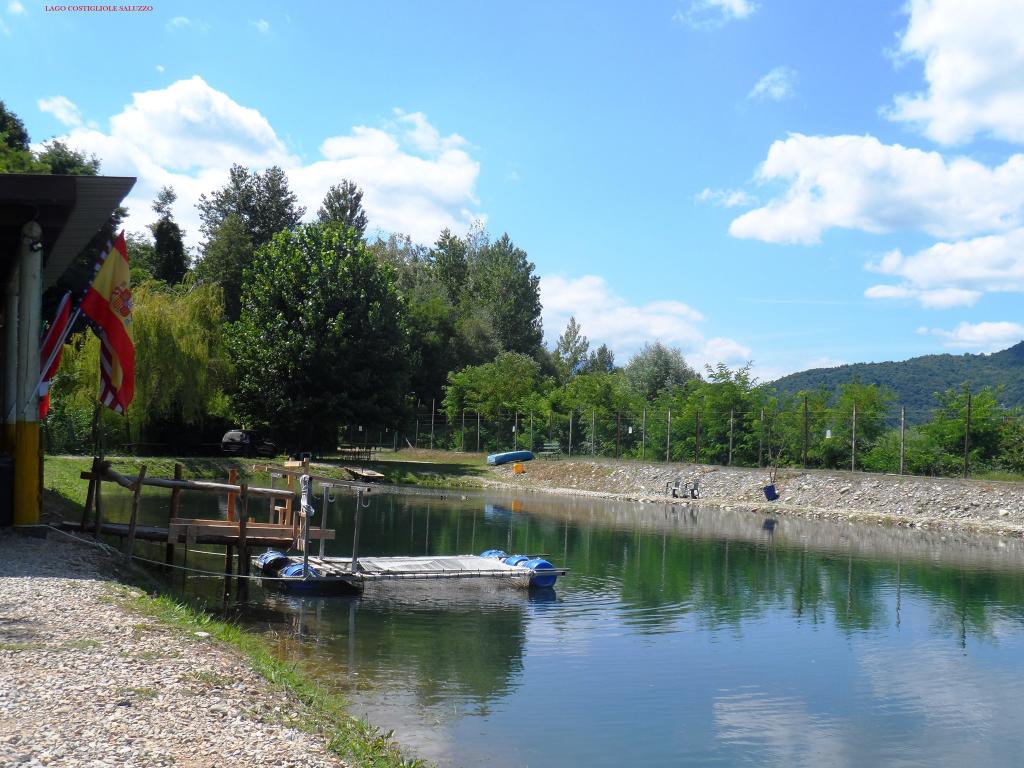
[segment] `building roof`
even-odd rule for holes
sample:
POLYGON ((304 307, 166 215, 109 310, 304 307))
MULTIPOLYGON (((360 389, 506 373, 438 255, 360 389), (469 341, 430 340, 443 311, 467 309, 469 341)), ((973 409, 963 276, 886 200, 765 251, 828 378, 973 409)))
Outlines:
POLYGON ((0 284, 4 283, 17 258, 17 249, 21 228, 27 221, 36 220, 42 228, 44 264, 43 285, 44 290, 55 282, 105 223, 137 181, 132 177, 17 174, 0 174, 0 284))

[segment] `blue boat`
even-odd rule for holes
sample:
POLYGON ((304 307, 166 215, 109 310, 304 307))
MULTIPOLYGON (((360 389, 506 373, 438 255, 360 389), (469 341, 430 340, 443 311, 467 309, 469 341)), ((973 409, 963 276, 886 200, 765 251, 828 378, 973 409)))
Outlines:
POLYGON ((500 465, 511 462, 516 462, 529 461, 534 459, 534 454, 528 450, 521 450, 517 451, 512 451, 488 455, 487 460, 487 465, 500 465))

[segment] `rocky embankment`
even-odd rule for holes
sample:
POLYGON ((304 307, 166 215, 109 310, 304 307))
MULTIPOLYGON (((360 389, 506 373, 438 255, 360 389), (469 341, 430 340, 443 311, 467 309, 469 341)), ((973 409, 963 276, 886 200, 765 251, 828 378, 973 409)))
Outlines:
MULTIPOLYGON (((755 509, 776 514, 896 525, 923 529, 974 531, 1020 536, 1024 531, 1024 483, 962 479, 916 477, 837 471, 782 469, 775 478, 779 499, 768 502, 762 489, 769 481, 767 469, 707 466, 688 464, 647 464, 620 461, 563 459, 559 460, 537 460, 524 464, 524 474, 515 475, 511 464, 493 468, 492 480, 504 486, 573 495, 587 495, 660 503, 671 499, 665 487, 678 479, 700 481, 700 504, 728 508, 755 509)), ((690 499, 675 499, 674 503, 688 503, 690 499)))
POLYGON ((132 591, 108 579, 112 563, 102 552, 63 539, 53 531, 46 540, 0 531, 0 765, 33 767, 46 765, 95 768, 129 766, 187 766, 193 768, 272 766, 302 768, 345 765, 327 752, 321 739, 295 726, 300 708, 286 693, 273 687, 232 652, 199 633, 187 633, 131 611, 127 605, 132 591))

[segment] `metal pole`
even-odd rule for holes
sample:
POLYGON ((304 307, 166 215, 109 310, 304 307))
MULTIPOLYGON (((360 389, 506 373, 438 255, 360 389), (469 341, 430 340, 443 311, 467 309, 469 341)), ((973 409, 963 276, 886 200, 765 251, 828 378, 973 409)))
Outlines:
POLYGON ((350 568, 350 572, 355 573, 357 566, 359 538, 362 508, 362 503, 361 501, 364 488, 356 488, 356 509, 354 519, 353 541, 350 568))
POLYGON ((534 415, 531 410, 530 417, 530 450, 534 449, 534 415))
POLYGON ((592 451, 592 455, 596 455, 596 410, 592 408, 592 424, 591 435, 592 451))
POLYGON ((758 465, 759 467, 763 467, 764 441, 765 417, 763 406, 760 411, 760 429, 759 442, 758 465))
POLYGON ((905 443, 905 407, 901 406, 900 423, 900 439, 899 462, 899 474, 904 475, 905 443))
POLYGON ((480 453, 481 421, 481 415, 479 411, 477 413, 477 418, 476 451, 480 453))
POLYGON ((695 452, 694 463, 699 465, 700 455, 700 449, 701 427, 700 413, 699 409, 696 413, 695 442, 695 452))
POLYGON ((465 452, 465 434, 466 428, 465 409, 462 409, 462 428, 460 444, 460 448, 462 452, 465 452))
MULTIPOLYGON (((41 325, 42 270, 43 258, 41 247, 42 229, 38 223, 31 221, 22 226, 18 250, 19 268, 17 377, 15 413, 4 416, 14 422, 13 452, 14 456, 14 498, 13 521, 15 525, 30 525, 38 523, 41 510, 40 467, 39 451, 40 441, 38 418, 38 379, 40 371, 39 336, 41 325)), ((13 322, 13 318, 7 317, 6 322, 13 322)))
POLYGON ((728 460, 727 465, 731 467, 733 453, 734 441, 734 409, 730 409, 729 434, 728 460))
POLYGON ((518 450, 518 411, 516 410, 515 412, 513 429, 514 441, 514 450, 518 450))
POLYGON ((621 422, 621 413, 617 412, 616 417, 616 449, 615 458, 618 459, 620 455, 620 444, 621 422))
POLYGON ((856 445, 856 413, 857 415, 856 403, 854 403, 852 409, 851 432, 851 471, 855 471, 856 445))
POLYGON ((666 462, 670 462, 671 458, 671 424, 672 420, 671 415, 671 410, 670 407, 667 411, 667 424, 666 447, 666 462))
POLYGON ((805 393, 804 397, 803 410, 803 467, 807 469, 808 459, 808 437, 809 433, 808 428, 808 397, 805 393))
POLYGON ((645 460, 646 427, 646 408, 644 408, 642 415, 642 444, 641 461, 645 460))
POLYGON ((970 433, 972 409, 972 397, 969 390, 967 396, 966 418, 965 429, 964 448, 963 471, 963 476, 967 478, 969 471, 969 457, 970 433))
POLYGON ((431 420, 430 445, 431 451, 434 447, 435 423, 435 399, 432 399, 431 412, 431 420))
POLYGON ((570 459, 572 454, 573 434, 573 412, 574 411, 570 410, 569 415, 569 437, 568 452, 567 454, 570 459))
POLYGON ((414 447, 418 449, 418 441, 419 425, 420 421, 417 415, 414 437, 414 447))

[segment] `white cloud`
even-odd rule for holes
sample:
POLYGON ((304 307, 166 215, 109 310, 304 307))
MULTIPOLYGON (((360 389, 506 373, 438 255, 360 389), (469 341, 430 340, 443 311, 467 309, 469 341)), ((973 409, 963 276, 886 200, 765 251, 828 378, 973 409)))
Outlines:
POLYGON ((922 61, 928 86, 927 93, 898 95, 888 115, 891 119, 920 125, 930 138, 945 145, 967 141, 980 132, 1018 143, 1024 142, 1024 13, 1019 0, 911 0, 909 23, 900 41, 900 52, 904 57, 922 61))
POLYGON ((210 30, 210 26, 204 21, 183 16, 175 16, 165 25, 167 30, 172 32, 177 30, 192 29, 204 34, 210 30))
POLYGON ((944 347, 981 352, 992 352, 1004 349, 1024 340, 1024 324, 1002 321, 1000 322, 983 322, 975 323, 961 322, 953 330, 935 329, 921 329, 931 334, 942 338, 944 347))
POLYGON ((751 16, 757 8, 756 4, 750 0, 693 0, 686 10, 677 10, 673 15, 673 20, 686 25, 700 28, 705 27, 719 27, 732 20, 742 20, 751 16))
POLYGON ((155 67, 156 71, 161 74, 165 72, 165 67, 161 64, 157 64, 155 67))
POLYGON ((463 147, 466 141, 455 134, 443 137, 420 112, 408 121, 401 112, 398 120, 378 128, 355 126, 349 133, 328 137, 321 144, 322 159, 307 163, 288 150, 266 118, 256 110, 241 105, 197 76, 160 89, 133 94, 132 102, 109 120, 109 131, 79 126, 60 138, 74 148, 100 156, 105 174, 137 176, 139 180, 126 204, 134 215, 128 228, 139 229, 152 218, 150 206, 159 188, 173 185, 179 196, 173 212, 186 231, 189 245, 197 244, 200 233, 195 201, 225 184, 232 162, 259 170, 278 164, 288 174, 290 186, 307 209, 307 218, 313 217, 329 186, 350 178, 364 190, 363 204, 372 228, 407 233, 420 242, 432 242, 445 226, 457 232, 466 231, 473 220, 486 218, 476 209, 475 187, 480 166, 463 147), (432 135, 433 152, 422 149, 427 135, 432 135))
POLYGON ((748 99, 753 99, 781 101, 794 96, 797 73, 792 68, 785 66, 778 66, 759 79, 748 95, 748 99))
POLYGON ((846 135, 819 137, 791 134, 787 139, 774 142, 757 174, 759 182, 785 182, 787 189, 764 206, 745 213, 734 220, 729 228, 732 236, 778 243, 818 243, 824 230, 835 226, 875 233, 912 229, 941 237, 959 237, 1009 229, 1020 224, 1024 207, 1024 155, 1016 154, 994 169, 964 157, 947 160, 939 153, 880 143, 875 137, 846 135))
POLYGON ((657 341, 680 348, 689 363, 699 369, 706 363, 724 362, 730 365, 742 365, 750 358, 751 350, 737 341, 723 337, 707 338, 698 326, 706 320, 701 313, 680 301, 656 301, 641 305, 631 305, 611 288, 602 277, 593 275, 571 278, 556 274, 543 276, 540 284, 543 309, 543 323, 552 346, 564 329, 570 316, 574 316, 594 348, 605 342, 613 350, 622 365, 646 343, 657 341))
POLYGON ((40 111, 53 115, 59 122, 66 126, 71 127, 81 125, 82 121, 80 110, 71 100, 64 96, 59 95, 54 97, 38 99, 37 105, 40 111))
POLYGON ((869 262, 866 266, 871 271, 903 278, 902 285, 880 285, 869 288, 864 294, 870 298, 917 298, 925 307, 942 308, 973 305, 985 292, 1024 293, 1024 229, 1016 229, 1011 232, 949 243, 941 242, 906 258, 898 251, 890 252, 877 262, 869 262))
POLYGON ((266 20, 261 18, 257 20, 249 22, 251 26, 258 30, 261 34, 268 34, 271 27, 270 23, 266 20))
POLYGON ((24 5, 18 0, 10 0, 7 5, 7 10, 10 15, 20 15, 26 12, 24 5))
POLYGON ((743 190, 735 189, 730 189, 714 190, 710 188, 705 188, 694 197, 699 202, 709 202, 715 205, 727 208, 747 206, 757 203, 755 198, 743 190))

